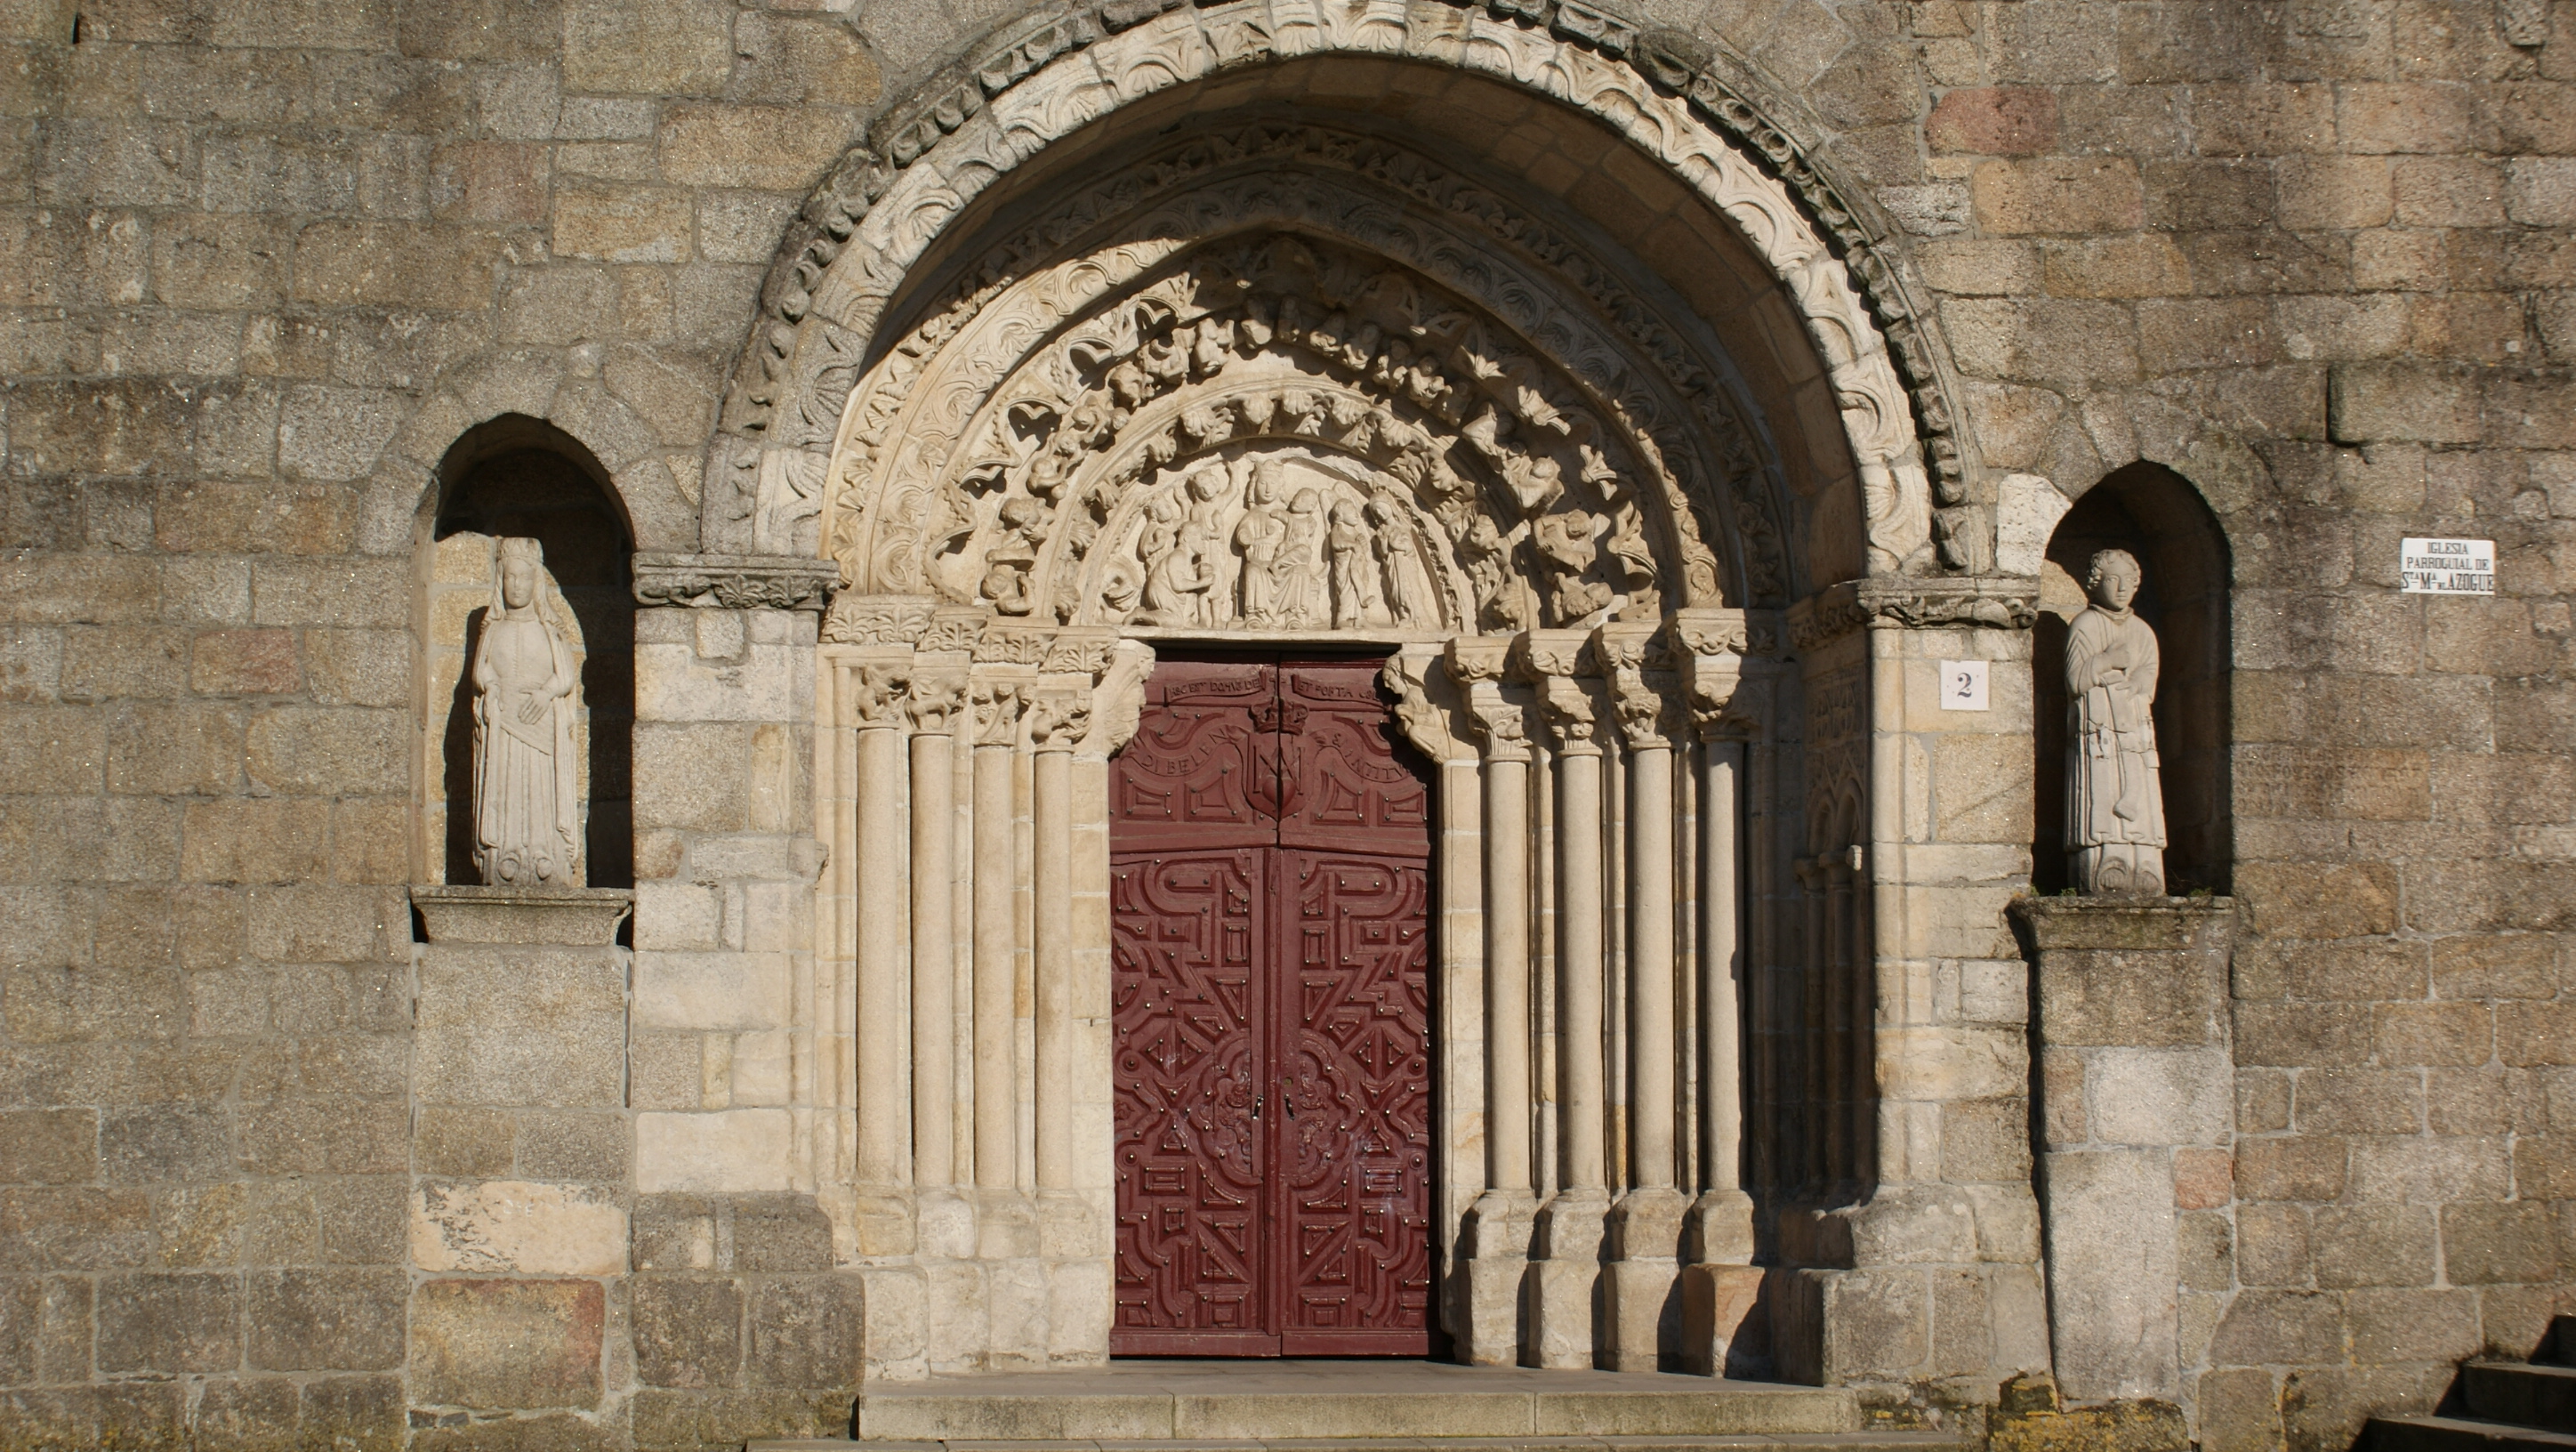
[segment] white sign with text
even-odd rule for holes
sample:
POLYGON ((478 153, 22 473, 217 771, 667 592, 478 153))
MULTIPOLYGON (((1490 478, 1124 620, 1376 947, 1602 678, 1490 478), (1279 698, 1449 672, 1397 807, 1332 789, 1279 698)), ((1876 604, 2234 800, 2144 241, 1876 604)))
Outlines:
POLYGON ((1984 711, 1989 709, 1990 662, 1983 660, 1946 660, 1938 662, 1941 680, 1940 708, 1946 711, 1984 711))
POLYGON ((2401 540, 2401 593, 2492 596, 2495 592, 2495 548, 2492 540, 2408 537, 2401 540))

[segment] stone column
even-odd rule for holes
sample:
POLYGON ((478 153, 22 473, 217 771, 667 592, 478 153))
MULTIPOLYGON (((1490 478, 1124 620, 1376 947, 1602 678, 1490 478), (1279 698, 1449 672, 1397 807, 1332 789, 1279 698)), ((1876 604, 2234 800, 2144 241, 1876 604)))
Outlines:
POLYGON ((900 657, 852 663, 843 669, 841 708, 855 731, 856 867, 859 875, 854 900, 858 1085, 856 1174, 860 1218, 874 1227, 862 1237, 887 1245, 902 1239, 893 1229, 898 1222, 910 1222, 910 1113, 906 1098, 908 1024, 904 1012, 908 974, 907 901, 901 885, 906 849, 903 705, 911 670, 908 650, 900 657))
POLYGON ((1642 670, 1651 625, 1603 627, 1594 646, 1612 675, 1613 703, 1627 752, 1626 1001, 1629 1030, 1629 1184, 1611 1211, 1608 1227, 1610 1260, 1605 1337, 1610 1369, 1656 1371, 1676 1352, 1679 1326, 1675 1293, 1686 1199, 1677 1187, 1678 1134, 1675 844, 1671 678, 1642 670))
POLYGON ((1088 733, 1091 708, 1088 693, 1046 688, 1036 693, 1030 711, 1030 735, 1035 757, 1033 772, 1034 845, 1032 871, 1036 999, 1036 1174, 1040 1191, 1071 1189, 1076 1185, 1076 1150, 1072 1112, 1076 1006, 1073 1001, 1072 749, 1088 733))
POLYGON ((1533 1248, 1536 1300, 1532 1337, 1537 1365, 1554 1369, 1596 1366, 1599 1340, 1595 1303, 1608 1206, 1605 1119, 1603 847, 1602 752, 1596 737, 1600 715, 1591 683, 1574 673, 1590 663, 1584 635, 1565 631, 1532 631, 1521 637, 1525 668, 1535 677, 1556 760, 1558 787, 1556 883, 1557 958, 1562 981, 1558 1047, 1562 1088, 1559 1139, 1561 1185, 1537 1217, 1533 1248))
POLYGON ((1500 682, 1509 642, 1501 639, 1461 638, 1448 645, 1447 670, 1467 698, 1468 712, 1481 739, 1483 788, 1486 1187, 1466 1214, 1462 1237, 1463 1303, 1457 1325, 1462 1359, 1477 1365, 1512 1365, 1520 1356, 1522 1295, 1536 1205, 1531 1173, 1533 1088, 1530 1070, 1530 988, 1529 915, 1532 892, 1529 857, 1527 710, 1500 682))
POLYGON ((913 1098, 913 1177, 922 1254, 950 1258, 971 1257, 975 1240, 973 1216, 956 1193, 956 1047, 954 919, 955 725, 966 701, 964 660, 937 664, 917 655, 907 704, 910 726, 911 1087, 913 1098))
POLYGON ((1017 1116, 1016 989, 1018 934, 1015 905, 1014 751, 1027 698, 1028 681, 991 674, 979 666, 971 689, 975 722, 974 772, 973 1063, 976 1185, 985 1191, 1010 1191, 1017 1187, 1019 1133, 1017 1116))

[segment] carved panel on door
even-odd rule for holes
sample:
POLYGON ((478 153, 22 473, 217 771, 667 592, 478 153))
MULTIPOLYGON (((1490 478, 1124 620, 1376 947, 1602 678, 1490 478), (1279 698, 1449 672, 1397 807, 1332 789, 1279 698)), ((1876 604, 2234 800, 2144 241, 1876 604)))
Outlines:
POLYGON ((1397 745, 1372 664, 1256 665, 1183 662, 1157 668, 1134 742, 1112 763, 1113 958, 1117 1079, 1117 1316, 1111 1348, 1117 1354, 1424 1354, 1429 1350, 1428 789, 1397 745))
POLYGON ((1428 1349, 1431 1100, 1428 1079, 1428 881, 1422 865, 1369 856, 1291 852, 1281 853, 1282 906, 1295 912, 1297 1014, 1282 1017, 1284 1112, 1277 1123, 1289 1248, 1282 1305, 1284 1354, 1424 1354, 1428 1349))
POLYGON ((1283 666, 1279 671, 1283 723, 1281 749, 1279 839, 1286 846, 1392 854, 1410 857, 1427 856, 1430 846, 1428 789, 1396 739, 1392 717, 1382 698, 1375 665, 1339 664, 1283 666))
POLYGON ((1156 670, 1136 735, 1112 763, 1111 812, 1113 821, 1151 833, 1151 842, 1163 849, 1266 844, 1275 840, 1276 758, 1274 668, 1264 665, 1217 665, 1184 662, 1156 670))
MULTIPOLYGON (((1116 1035, 1117 1327, 1121 1333, 1155 1332, 1259 1338, 1258 1351, 1276 1348, 1265 1299, 1269 1277, 1260 1243, 1265 1230, 1266 1146, 1256 1108, 1267 1065, 1255 1028, 1265 1022, 1268 985, 1256 971, 1264 925, 1264 851, 1240 849, 1118 863, 1112 870, 1113 1020, 1116 1035)), ((1207 1350, 1218 1348, 1175 1344, 1132 1349, 1207 1350)))

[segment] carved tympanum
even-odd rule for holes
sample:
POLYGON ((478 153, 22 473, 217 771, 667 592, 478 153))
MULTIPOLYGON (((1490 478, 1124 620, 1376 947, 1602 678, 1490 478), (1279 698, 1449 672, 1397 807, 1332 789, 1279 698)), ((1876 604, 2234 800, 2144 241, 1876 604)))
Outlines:
POLYGON ((2159 646, 2153 631, 2130 607, 2143 578, 2138 561, 2124 550, 2106 550, 2094 555, 2085 584, 2092 603, 2069 626, 2066 660, 2069 718, 2066 837, 2072 879, 2080 891, 2097 896, 2159 895, 2164 892, 2163 850, 2166 838, 2152 709, 2160 665, 2159 646))
POLYGON ((514 537, 499 540, 492 595, 473 662, 474 707, 475 861, 487 885, 539 888, 578 888, 579 794, 573 739, 579 677, 574 652, 549 610, 540 543, 535 539, 514 537))

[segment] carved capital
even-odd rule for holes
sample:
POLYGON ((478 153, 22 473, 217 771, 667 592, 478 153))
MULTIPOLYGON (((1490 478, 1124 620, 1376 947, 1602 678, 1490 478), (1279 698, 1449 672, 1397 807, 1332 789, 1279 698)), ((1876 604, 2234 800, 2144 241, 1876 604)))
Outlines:
POLYGON ((1600 747, 1596 738, 1600 723, 1600 709, 1591 690, 1582 682, 1570 676, 1551 675, 1541 684, 1539 706, 1557 752, 1567 755, 1599 754, 1600 747))
POLYGON ((820 636, 824 643, 865 646, 911 646, 922 640, 931 619, 933 603, 928 597, 842 594, 835 597, 821 627, 820 636))
POLYGON ((1034 692, 1029 707, 1030 731, 1033 748, 1040 752, 1070 751, 1088 734, 1093 708, 1088 692, 1049 688, 1034 692))
POLYGON ((966 704, 967 679, 963 667, 920 667, 914 671, 906 704, 912 729, 919 735, 951 735, 966 704))
POLYGON ((1686 656, 1713 656, 1745 653, 1750 644, 1752 630, 1745 611, 1730 609, 1696 608, 1676 611, 1671 620, 1671 634, 1677 653, 1686 656))
POLYGON ((2037 619, 2038 581, 2027 578, 1920 579, 1901 577, 1876 577, 1857 583, 1855 603, 1877 625, 1913 628, 1974 627, 2028 630, 2037 619))
POLYGON ((829 560, 795 556, 704 554, 649 552, 635 554, 632 561, 633 592, 640 605, 735 609, 820 610, 838 581, 838 566, 829 560))
POLYGON ((1605 672, 1629 672, 1641 670, 1652 664, 1661 664, 1662 649, 1657 637, 1661 627, 1654 621, 1621 621, 1603 625, 1593 632, 1592 649, 1605 672))
POLYGON ((1520 678, 1537 683, 1591 673, 1597 668, 1590 632, 1570 630, 1530 630, 1515 638, 1512 646, 1515 672, 1520 678))
POLYGON ((906 724, 903 707, 912 672, 909 663, 858 664, 847 668, 842 677, 845 720, 861 729, 897 729, 906 724))
POLYGON ((1092 627, 1088 628, 1067 628, 1056 631, 1040 663, 1041 671, 1050 674, 1084 674, 1097 682, 1106 670, 1118 636, 1114 629, 1092 627))
POLYGON ((991 618, 991 612, 976 606, 939 605, 932 610, 918 647, 922 652, 970 652, 974 647, 986 621, 991 618))
POLYGON ((1676 678, 1669 673, 1621 670, 1612 682, 1612 698, 1624 742, 1633 750, 1668 749, 1680 733, 1682 715, 1675 697, 1676 678))
POLYGON ((1043 662, 1051 646, 1054 632, 1046 628, 1007 623, 987 618, 972 646, 974 661, 979 664, 1003 664, 1037 666, 1043 662))
POLYGON ((1512 638, 1500 636, 1468 636, 1450 639, 1444 649, 1444 661, 1451 679, 1463 687, 1482 682, 1494 682, 1502 679, 1509 659, 1512 638))
POLYGON ((1027 706, 1030 686, 1028 681, 978 675, 972 681, 969 695, 973 713, 976 746, 1008 746, 1014 744, 1020 719, 1027 706))
POLYGON ((1480 681, 1469 687, 1465 710, 1484 744, 1483 755, 1487 761, 1528 761, 1531 755, 1528 712, 1523 703, 1506 694, 1498 682, 1480 681))

